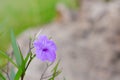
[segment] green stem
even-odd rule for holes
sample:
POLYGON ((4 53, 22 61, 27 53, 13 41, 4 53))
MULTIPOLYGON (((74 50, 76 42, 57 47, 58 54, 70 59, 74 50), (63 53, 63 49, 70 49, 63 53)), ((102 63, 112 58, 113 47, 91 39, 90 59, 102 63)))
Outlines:
POLYGON ((21 76, 21 80, 23 80, 25 75, 26 69, 27 71, 29 64, 30 66, 31 61, 33 60, 36 55, 32 55, 34 56, 30 56, 30 58, 26 67, 24 72, 23 72, 21 76))

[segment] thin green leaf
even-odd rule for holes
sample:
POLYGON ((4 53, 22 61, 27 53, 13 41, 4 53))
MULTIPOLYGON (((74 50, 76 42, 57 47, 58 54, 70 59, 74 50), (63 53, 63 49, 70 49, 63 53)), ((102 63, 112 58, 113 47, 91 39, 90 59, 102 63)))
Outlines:
MULTIPOLYGON (((22 74, 26 74, 25 73, 27 67, 25 66, 30 56, 33 58, 30 60, 34 59, 35 55, 31 56, 31 55, 32 54, 28 53, 23 63, 22 64, 19 68, 16 74, 15 79, 15 80, 19 80, 22 74)), ((28 63, 27 65, 29 65, 28 63)))
POLYGON ((20 55, 23 62, 24 60, 24 58, 21 51, 19 45, 18 48, 20 52, 20 55))
POLYGON ((24 61, 20 67, 24 73, 25 71, 25 64, 24 61))
POLYGON ((59 70, 55 73, 55 77, 56 77, 63 71, 59 70))
POLYGON ((26 64, 31 54, 32 53, 28 53, 24 61, 25 65, 26 64))
POLYGON ((15 79, 13 80, 19 80, 22 74, 25 74, 25 62, 22 62, 22 64, 19 68, 15 76, 15 79))
POLYGON ((60 63, 60 59, 55 66, 52 70, 52 71, 56 72, 59 64, 60 63))
POLYGON ((0 50, 0 55, 4 57, 10 61, 17 69, 18 67, 10 57, 5 53, 1 51, 0 50))
POLYGON ((48 80, 53 80, 53 78, 49 78, 48 80))
POLYGON ((6 79, 0 71, 0 80, 6 80, 6 79))
POLYGON ((22 63, 21 67, 24 72, 25 69, 25 61, 23 57, 22 53, 19 46, 18 46, 20 53, 22 61, 22 63))
POLYGON ((54 80, 55 78, 56 77, 63 71, 59 70, 57 72, 53 73, 52 77, 48 80, 54 80))
POLYGON ((15 76, 14 80, 19 80, 23 72, 21 68, 19 66, 19 68, 15 76))
POLYGON ((10 80, 14 80, 15 76, 15 73, 13 67, 10 72, 10 80))
POLYGON ((11 37, 12 45, 14 53, 18 67, 19 66, 22 64, 22 59, 20 51, 16 42, 16 41, 13 31, 11 31, 11 37))
POLYGON ((53 75, 52 76, 49 80, 54 80, 56 76, 58 76, 61 72, 61 70, 59 70, 57 71, 59 63, 60 63, 60 59, 52 70, 53 71, 53 75))

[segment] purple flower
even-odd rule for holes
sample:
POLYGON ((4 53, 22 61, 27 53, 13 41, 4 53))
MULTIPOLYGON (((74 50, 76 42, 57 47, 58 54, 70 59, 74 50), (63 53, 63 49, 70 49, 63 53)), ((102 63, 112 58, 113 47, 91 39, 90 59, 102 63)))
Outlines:
POLYGON ((36 54, 36 57, 41 60, 43 61, 47 61, 54 62, 56 58, 56 48, 57 50, 55 43, 51 40, 48 39, 47 36, 43 35, 38 36, 38 39, 35 40, 33 45, 34 45, 35 50, 36 54))

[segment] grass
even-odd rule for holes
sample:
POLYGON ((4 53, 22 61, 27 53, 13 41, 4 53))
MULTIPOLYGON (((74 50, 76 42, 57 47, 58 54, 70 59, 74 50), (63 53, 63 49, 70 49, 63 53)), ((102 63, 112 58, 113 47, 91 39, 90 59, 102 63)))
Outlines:
POLYGON ((50 21, 54 18, 56 12, 55 11, 55 6, 57 2, 56 0, 0 0, 0 24, 1 22, 0 29, 0 48, 2 48, 2 50, 6 50, 6 46, 9 42, 10 40, 9 35, 9 31, 11 28, 14 29, 16 35, 17 35, 21 32, 30 27, 35 26, 46 23, 50 21))

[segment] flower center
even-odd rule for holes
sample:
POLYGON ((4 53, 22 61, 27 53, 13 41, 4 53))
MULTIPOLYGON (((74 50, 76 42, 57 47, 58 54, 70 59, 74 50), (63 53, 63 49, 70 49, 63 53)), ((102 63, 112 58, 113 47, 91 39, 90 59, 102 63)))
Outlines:
POLYGON ((46 48, 44 48, 43 51, 45 51, 45 52, 49 50, 46 48))

